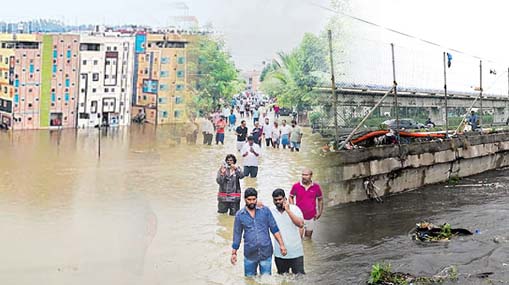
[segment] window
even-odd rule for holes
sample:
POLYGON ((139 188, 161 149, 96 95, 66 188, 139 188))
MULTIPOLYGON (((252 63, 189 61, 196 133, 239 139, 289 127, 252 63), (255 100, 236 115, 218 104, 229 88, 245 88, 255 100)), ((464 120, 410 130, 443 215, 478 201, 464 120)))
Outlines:
POLYGON ((86 65, 87 64, 87 60, 83 60, 82 63, 82 65, 86 65))
POLYGON ((177 77, 181 78, 184 77, 184 71, 177 71, 177 77))
POLYGON ((168 77, 169 76, 169 72, 167 71, 161 71, 160 73, 160 77, 168 77))
POLYGON ((175 97, 175 104, 182 104, 183 102, 182 98, 180 96, 176 96, 178 97, 175 97))
POLYGON ((104 88, 104 92, 107 93, 109 92, 109 88, 104 88))
POLYGON ((71 55, 71 50, 67 50, 67 58, 70 59, 72 54, 71 55))
POLYGON ((177 84, 176 86, 176 90, 179 91, 185 90, 184 89, 184 85, 181 84, 177 84))
POLYGON ((93 73, 92 76, 92 80, 95 81, 99 81, 99 73, 93 73))
POLYGON ((158 99, 158 103, 161 104, 166 104, 167 102, 167 98, 165 97, 159 97, 158 99))
POLYGON ((57 49, 53 50, 53 58, 57 58, 58 56, 57 50, 55 50, 57 49))
POLYGON ((97 113, 97 101, 93 100, 95 101, 91 101, 91 113, 97 113))
POLYGON ((65 93, 65 101, 68 102, 69 100, 69 93, 65 93))
POLYGON ((184 64, 185 62, 185 58, 183 57, 179 57, 178 60, 178 64, 184 64))
POLYGON ((179 110, 175 110, 174 113, 174 118, 180 118, 181 116, 181 111, 179 110))
POLYGON ((51 102, 55 102, 56 100, 56 96, 54 92, 51 94, 51 102))
POLYGON ((99 64, 98 63, 98 60, 94 60, 93 63, 95 65, 99 64))
POLYGON ((65 81, 65 85, 66 87, 70 87, 70 79, 66 79, 65 81))
POLYGON ((159 90, 160 89, 162 91, 168 91, 169 89, 167 84, 160 84, 159 90))
POLYGON ((167 57, 162 57, 161 60, 161 64, 169 64, 170 63, 170 59, 167 57))
POLYGON ((164 118, 168 118, 168 112, 167 111, 163 111, 162 113, 162 117, 164 118))
POLYGON ((96 93, 96 88, 93 88, 92 91, 92 93, 96 93))

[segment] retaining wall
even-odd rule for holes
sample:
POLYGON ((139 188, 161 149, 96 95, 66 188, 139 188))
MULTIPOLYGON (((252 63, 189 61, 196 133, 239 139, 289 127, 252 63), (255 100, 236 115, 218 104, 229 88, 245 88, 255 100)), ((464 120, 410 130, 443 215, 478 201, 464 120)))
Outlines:
POLYGON ((480 173, 509 165, 509 132, 492 134, 471 134, 448 140, 404 145, 390 145, 361 149, 347 150, 328 154, 331 166, 326 174, 329 180, 329 200, 331 205, 368 199, 363 184, 366 178, 371 177, 378 188, 378 195, 385 195, 419 188, 425 185, 447 181, 452 177, 464 177, 480 173))

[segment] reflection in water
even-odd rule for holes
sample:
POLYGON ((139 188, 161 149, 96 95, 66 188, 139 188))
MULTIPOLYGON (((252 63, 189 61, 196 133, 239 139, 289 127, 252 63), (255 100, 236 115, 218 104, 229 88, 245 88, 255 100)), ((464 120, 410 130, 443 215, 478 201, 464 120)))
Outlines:
MULTIPOLYGON (((233 134, 227 133, 224 146, 207 146, 179 144, 177 138, 180 132, 167 127, 145 125, 101 131, 101 157, 98 161, 98 129, 76 130, 17 132, 0 134, 0 148, 2 155, 0 166, 0 206, 4 214, 0 216, 0 225, 4 234, 0 236, 0 264, 0 284, 9 284, 50 284, 233 284, 259 282, 276 284, 296 281, 290 277, 273 276, 263 280, 245 281, 243 275, 243 258, 235 267, 229 263, 233 218, 217 214, 217 187, 215 180, 216 171, 227 153, 236 153, 233 134)), ((258 179, 247 178, 242 180, 242 189, 253 187, 259 190, 260 199, 267 205, 272 205, 271 191, 279 186, 287 190, 300 176, 300 171, 304 166, 316 169, 316 179, 320 180, 320 169, 311 149, 318 149, 318 143, 309 142, 311 134, 306 135, 301 153, 263 148, 258 179)), ((313 274, 320 266, 314 253, 316 247, 309 241, 305 246, 307 279, 313 280, 313 274)))

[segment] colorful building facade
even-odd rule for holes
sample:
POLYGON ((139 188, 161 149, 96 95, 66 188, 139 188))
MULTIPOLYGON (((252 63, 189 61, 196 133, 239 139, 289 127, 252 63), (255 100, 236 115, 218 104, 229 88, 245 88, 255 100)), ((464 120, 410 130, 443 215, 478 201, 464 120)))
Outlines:
POLYGON ((3 34, 0 37, 0 55, 2 59, 0 81, 0 107, 0 121, 15 130, 26 129, 55 128, 73 128, 76 124, 76 107, 78 83, 77 78, 79 67, 79 36, 75 35, 3 34))
POLYGON ((99 35, 82 35, 80 42, 80 67, 78 117, 78 127, 92 127, 101 124, 110 126, 121 125, 129 125, 131 120, 130 110, 131 104, 133 77, 134 51, 134 37, 130 36, 124 36, 118 33, 102 33, 99 35))
POLYGON ((187 91, 187 41, 182 35, 171 33, 164 34, 137 34, 135 38, 135 64, 132 116, 136 116, 141 113, 145 114, 147 122, 154 124, 162 124, 183 123, 187 121, 186 107, 187 91))

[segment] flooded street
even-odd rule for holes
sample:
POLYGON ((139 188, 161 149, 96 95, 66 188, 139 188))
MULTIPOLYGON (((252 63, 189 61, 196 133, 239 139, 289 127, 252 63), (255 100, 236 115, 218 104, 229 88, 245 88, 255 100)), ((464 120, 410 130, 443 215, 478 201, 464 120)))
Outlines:
MULTIPOLYGON (((509 229, 507 205, 509 201, 509 170, 502 170, 463 180, 456 186, 437 185, 387 198, 383 204, 365 202, 326 208, 312 241, 304 241, 306 276, 301 278, 273 276, 251 281, 243 278, 243 257, 235 267, 229 263, 233 221, 232 217, 217 214, 217 185, 215 181, 216 171, 227 153, 236 153, 232 134, 227 134, 225 146, 202 146, 200 134, 196 145, 177 144, 173 129, 149 126, 134 126, 130 128, 105 131, 101 140, 101 159, 97 159, 97 129, 55 132, 42 131, 2 133, 0 139, 2 158, 0 165, 0 206, 2 210, 0 217, 1 284, 301 284, 365 284, 372 264, 384 261, 391 264, 393 270, 420 275, 432 275, 451 265, 458 267, 460 281, 451 284, 486 284, 486 280, 468 277, 468 273, 495 272, 490 278, 496 284, 509 279, 509 229), (481 233, 468 237, 462 237, 446 243, 423 244, 412 241, 408 234, 415 224, 425 219, 439 225, 446 222, 481 233), (490 185, 477 186, 480 182, 490 185)), ((261 201, 272 206, 271 191, 280 186, 288 191, 299 178, 303 165, 315 169, 315 181, 327 181, 320 175, 327 163, 316 153, 321 143, 307 129, 301 153, 263 148, 258 179, 242 179, 242 189, 253 187, 259 190, 261 201)))
MULTIPOLYGON (((1 284, 244 284, 242 257, 235 267, 229 263, 231 248, 233 218, 217 214, 217 195, 216 172, 227 153, 236 153, 233 134, 227 133, 224 146, 203 146, 199 135, 197 145, 186 145, 184 137, 181 144, 176 143, 174 129, 146 125, 104 132, 101 141, 101 158, 97 159, 97 129, 87 130, 40 131, 0 133, 0 148, 2 152, 0 167, 0 207, 3 213, 0 218, 1 284)), ((301 153, 263 148, 259 173, 256 179, 247 178, 242 180, 242 189, 251 186, 259 190, 261 200, 268 205, 272 205, 271 193, 274 188, 281 187, 288 191, 293 183, 298 180, 303 166, 319 169, 318 162, 311 150, 319 148, 311 142, 311 134, 306 133, 301 153)), ((305 245, 306 269, 310 274, 322 266, 316 259, 313 245, 309 243, 305 245)), ((276 284, 292 278, 273 277, 261 281, 276 284)), ((317 170, 316 179, 321 179, 317 170)))

